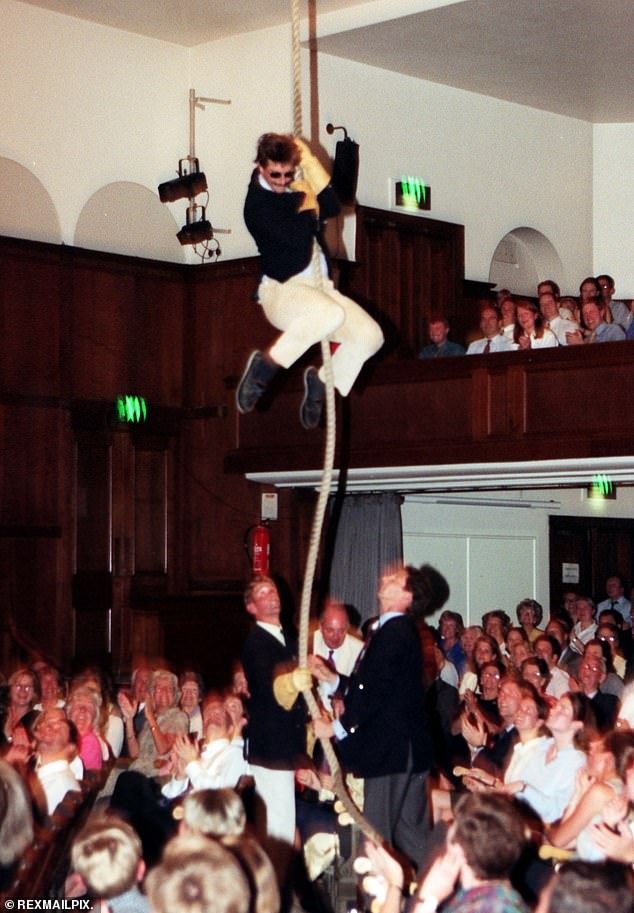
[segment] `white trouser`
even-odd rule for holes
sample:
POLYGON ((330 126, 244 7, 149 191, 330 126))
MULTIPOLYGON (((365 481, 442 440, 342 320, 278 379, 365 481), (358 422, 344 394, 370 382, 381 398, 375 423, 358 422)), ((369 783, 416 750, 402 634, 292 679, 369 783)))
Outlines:
POLYGON ((295 830, 295 786, 293 770, 275 770, 251 764, 250 769, 255 781, 256 794, 262 799, 266 812, 266 835, 285 842, 292 846, 294 842, 295 830))
MULTIPOLYGON (((258 297, 267 318, 272 325, 283 331, 269 351, 273 360, 285 368, 289 367, 314 344, 327 337, 340 344, 332 358, 334 385, 344 397, 349 393, 365 361, 378 351, 383 343, 383 334, 377 323, 355 302, 338 292, 329 278, 324 278, 321 287, 316 287, 313 278, 302 275, 293 277, 283 283, 265 276, 258 289, 258 297)), ((323 366, 319 376, 324 381, 323 366)))

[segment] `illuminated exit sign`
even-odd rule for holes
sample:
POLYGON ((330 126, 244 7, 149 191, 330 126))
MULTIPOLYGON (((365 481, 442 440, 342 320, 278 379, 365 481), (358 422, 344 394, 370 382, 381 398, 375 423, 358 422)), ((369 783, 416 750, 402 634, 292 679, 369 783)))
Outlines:
POLYGON ((117 418, 119 422, 126 423, 140 423, 147 421, 147 406, 144 397, 133 395, 118 395, 116 402, 117 418))
POLYGON ((398 180, 393 180, 393 205, 400 208, 418 211, 426 211, 431 209, 431 188, 420 178, 413 176, 403 176, 398 180))

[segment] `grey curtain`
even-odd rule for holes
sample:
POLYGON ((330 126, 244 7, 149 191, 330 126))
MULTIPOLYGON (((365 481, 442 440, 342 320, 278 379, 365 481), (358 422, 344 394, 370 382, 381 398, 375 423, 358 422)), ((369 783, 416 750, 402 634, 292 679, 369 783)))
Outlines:
POLYGON ((363 621, 375 615, 378 610, 376 597, 378 580, 386 567, 402 562, 403 554, 401 511, 402 497, 395 493, 348 495, 343 499, 334 537, 329 580, 329 591, 331 597, 356 607, 363 621))

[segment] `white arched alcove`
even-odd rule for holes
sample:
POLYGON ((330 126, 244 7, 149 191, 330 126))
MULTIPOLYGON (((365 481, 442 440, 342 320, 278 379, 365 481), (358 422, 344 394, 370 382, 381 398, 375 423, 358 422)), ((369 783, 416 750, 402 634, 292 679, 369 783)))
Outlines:
POLYGON ((29 170, 12 159, 0 157, 0 186, 2 190, 0 197, 0 234, 7 236, 60 244, 62 240, 60 223, 57 211, 49 194, 37 177, 29 170))
POLYGON ((514 294, 535 296, 537 284, 544 279, 552 279, 561 285, 563 278, 563 270, 560 258, 551 242, 540 231, 527 227, 519 227, 506 234, 496 247, 491 263, 488 280, 501 288, 509 288, 514 294))
MULTIPOLYGON (((103 187, 92 195, 83 207, 77 222, 74 243, 77 247, 174 262, 185 262, 185 252, 175 235, 180 228, 169 209, 161 203, 156 193, 137 183, 129 182, 114 182, 103 187)), ((186 201, 183 202, 183 218, 184 222, 186 201)))

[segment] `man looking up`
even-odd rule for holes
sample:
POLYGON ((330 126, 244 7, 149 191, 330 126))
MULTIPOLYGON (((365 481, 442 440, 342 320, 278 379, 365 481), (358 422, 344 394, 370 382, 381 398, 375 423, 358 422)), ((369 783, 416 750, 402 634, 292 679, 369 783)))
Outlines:
MULTIPOLYGON (((255 351, 251 355, 236 391, 236 402, 239 413, 248 413, 253 409, 280 367, 288 368, 314 344, 328 337, 340 345, 332 357, 334 385, 344 397, 349 393, 365 361, 379 350, 383 343, 383 335, 378 325, 359 305, 338 292, 329 278, 321 231, 325 221, 339 212, 339 204, 326 171, 304 142, 286 134, 266 133, 259 139, 253 172, 244 207, 245 222, 256 243, 261 256, 263 275, 256 295, 268 321, 282 333, 267 352, 255 351), (314 241, 319 245, 322 282, 315 277, 312 262, 314 241), (294 180, 299 166, 303 173, 303 180, 294 180)), ((312 365, 304 373, 304 398, 300 408, 300 421, 305 428, 315 428, 319 423, 324 397, 323 368, 318 372, 312 365)))
POLYGON ((278 874, 282 875, 295 834, 294 768, 305 766, 306 736, 306 713, 303 700, 295 700, 299 691, 311 684, 310 673, 302 679, 302 670, 296 670, 296 642, 290 631, 282 628, 280 620, 281 602, 277 586, 271 578, 260 575, 250 583, 245 592, 245 609, 256 620, 244 644, 242 659, 250 696, 247 703, 249 720, 245 736, 247 755, 257 792, 263 803, 267 821, 256 821, 261 837, 267 836, 286 845, 274 861, 278 863, 278 874), (278 704, 274 683, 277 676, 290 679, 289 686, 294 686, 294 694, 288 710, 278 704))
MULTIPOLYGON (((423 569, 401 566, 385 573, 381 579, 378 592, 380 614, 371 631, 363 653, 344 694, 344 713, 338 721, 315 720, 314 733, 321 738, 337 737, 336 750, 343 767, 364 779, 364 815, 383 837, 416 864, 420 863, 429 847, 429 825, 426 796, 426 782, 432 758, 432 746, 423 706, 422 665, 420 639, 412 614, 427 597, 427 578, 423 569)), ((319 669, 312 669, 317 678, 321 676, 319 669)))

